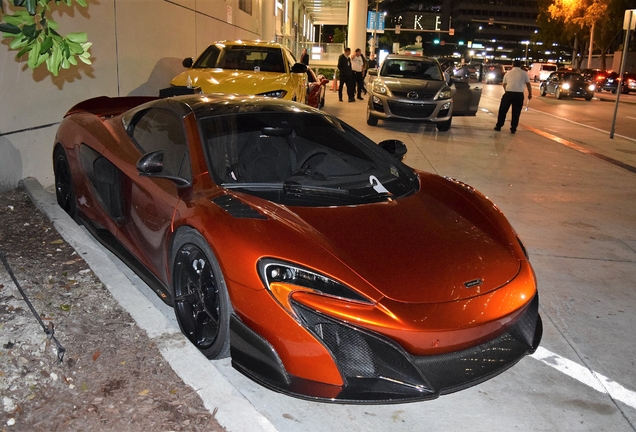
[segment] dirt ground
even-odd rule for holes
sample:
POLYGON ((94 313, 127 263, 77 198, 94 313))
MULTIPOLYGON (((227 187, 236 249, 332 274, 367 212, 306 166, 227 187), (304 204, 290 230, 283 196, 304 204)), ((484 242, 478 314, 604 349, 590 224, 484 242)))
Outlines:
POLYGON ((0 419, 0 431, 213 431, 224 430, 205 407, 194 389, 184 384, 164 360, 143 331, 138 328, 128 313, 121 308, 83 260, 61 237, 47 218, 37 210, 23 190, 0 193, 0 251, 9 267, 0 262, 0 419), (49 339, 31 311, 10 276, 11 271, 45 325, 54 327, 54 336, 66 350, 62 362, 58 362, 58 350, 54 341, 49 339))

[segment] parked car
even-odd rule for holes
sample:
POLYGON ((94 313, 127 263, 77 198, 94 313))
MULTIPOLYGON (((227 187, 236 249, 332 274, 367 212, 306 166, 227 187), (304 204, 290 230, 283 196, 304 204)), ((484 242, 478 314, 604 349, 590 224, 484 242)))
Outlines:
POLYGON ((482 194, 459 180, 414 170, 401 162, 407 146, 396 139, 375 143, 337 118, 302 104, 265 97, 199 94, 160 99, 143 97, 93 98, 71 108, 58 127, 52 155, 57 201, 62 208, 132 266, 174 310, 182 333, 204 354, 212 359, 231 355, 233 366, 258 383, 286 394, 328 402, 402 402, 429 399, 480 383, 506 370, 538 347, 542 333, 536 279, 523 244, 500 210, 482 194))
POLYGON ((302 102, 306 102, 307 86, 307 66, 296 61, 292 53, 283 45, 271 42, 249 41, 222 41, 210 45, 196 60, 185 58, 182 65, 188 69, 177 76, 171 81, 171 85, 187 92, 187 88, 199 87, 203 93, 227 93, 258 95, 302 102))
POLYGON ((320 109, 324 107, 326 91, 326 85, 330 81, 322 75, 317 75, 311 68, 307 68, 307 105, 320 109))
POLYGON ((381 69, 371 69, 367 72, 373 77, 369 92, 367 111, 367 125, 377 125, 379 119, 388 120, 395 119, 415 121, 426 121, 435 123, 438 130, 447 132, 451 127, 453 107, 452 92, 445 79, 438 61, 434 58, 399 55, 388 55, 383 63, 381 69))
POLYGON ((612 93, 616 93, 620 81, 622 81, 620 89, 621 93, 626 94, 630 93, 632 91, 636 91, 636 74, 632 73, 625 72, 623 76, 623 80, 619 79, 619 72, 613 72, 608 73, 605 79, 600 86, 601 90, 609 91, 612 93))
POLYGON ((591 101, 594 95, 595 85, 586 81, 581 74, 572 72, 553 72, 547 79, 540 84, 540 95, 545 96, 548 94, 554 94, 557 99, 562 99, 563 97, 584 98, 588 101, 591 101))
POLYGON ((535 82, 544 81, 552 73, 557 71, 557 65, 553 63, 533 63, 528 71, 529 78, 535 82))
POLYGON ((606 78, 608 74, 608 71, 599 69, 582 69, 581 73, 585 80, 595 85, 595 91, 602 91, 601 87, 606 78))
POLYGON ((506 72, 503 65, 492 64, 490 65, 485 65, 483 68, 483 79, 486 84, 490 84, 493 83, 497 84, 501 83, 506 72))

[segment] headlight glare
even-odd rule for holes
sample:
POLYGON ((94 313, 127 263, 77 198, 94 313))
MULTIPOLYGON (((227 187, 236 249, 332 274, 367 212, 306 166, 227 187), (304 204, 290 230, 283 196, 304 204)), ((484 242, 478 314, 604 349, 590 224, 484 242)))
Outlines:
POLYGON ((443 87, 438 93, 435 98, 435 100, 450 99, 452 95, 451 89, 448 87, 443 87))
POLYGON ((568 83, 564 83, 562 86, 563 89, 566 90, 570 89, 570 84, 568 83))
POLYGON ((271 91, 258 94, 258 96, 262 96, 274 98, 284 98, 288 91, 280 89, 282 90, 271 91))
POLYGON ((370 300, 338 282, 323 275, 290 263, 271 259, 261 259, 258 264, 259 273, 266 287, 279 302, 288 309, 290 295, 295 291, 302 291, 336 297, 349 301, 361 302, 371 304, 370 300))

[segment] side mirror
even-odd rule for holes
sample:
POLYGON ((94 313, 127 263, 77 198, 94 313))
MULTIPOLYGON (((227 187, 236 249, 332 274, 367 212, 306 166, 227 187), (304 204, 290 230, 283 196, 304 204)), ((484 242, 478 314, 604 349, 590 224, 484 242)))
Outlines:
POLYGON ((194 62, 193 58, 191 57, 187 58, 186 58, 182 61, 182 65, 186 68, 191 68, 194 62))
POLYGON ((163 175, 163 165, 164 153, 161 149, 157 151, 151 152, 144 155, 138 160, 136 167, 140 176, 159 178, 164 178, 173 181, 177 187, 185 187, 190 186, 190 181, 178 176, 168 175, 163 175))
POLYGON ((293 73, 307 73, 307 65, 300 63, 296 63, 292 66, 291 71, 293 73))
POLYGON ((371 76, 377 76, 378 74, 378 68, 371 68, 366 72, 371 76))
POLYGON ((389 153, 395 158, 400 161, 402 161, 404 157, 407 152, 407 147, 402 141, 394 139, 386 140, 379 143, 379 146, 389 153))

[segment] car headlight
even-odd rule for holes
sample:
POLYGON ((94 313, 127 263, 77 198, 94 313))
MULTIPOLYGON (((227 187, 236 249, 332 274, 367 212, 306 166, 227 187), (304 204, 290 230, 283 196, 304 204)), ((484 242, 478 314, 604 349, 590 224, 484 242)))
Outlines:
POLYGON ((566 90, 570 89, 570 84, 568 83, 564 83, 562 86, 563 89, 566 90))
POLYGON ((493 79, 495 78, 495 73, 492 73, 492 72, 488 74, 488 79, 492 80, 493 79))
POLYGON ((589 90, 592 91, 594 91, 596 88, 595 84, 590 84, 589 86, 589 90))
POLYGON ((450 99, 452 95, 451 89, 448 87, 443 87, 438 93, 434 99, 437 100, 450 99))
POLYGON ((280 89, 282 90, 271 91, 257 94, 259 95, 257 96, 262 96, 274 98, 284 98, 288 91, 280 89))
POLYGON ((280 304, 291 313, 290 297, 293 292, 298 291, 302 291, 339 298, 349 301, 354 301, 369 304, 373 304, 373 302, 340 283, 330 278, 315 272, 290 263, 271 259, 261 259, 258 264, 258 270, 262 280, 269 291, 280 304))
POLYGON ((385 95, 390 97, 392 94, 388 88, 381 82, 375 82, 373 83, 373 87, 372 89, 374 93, 377 93, 385 95))

